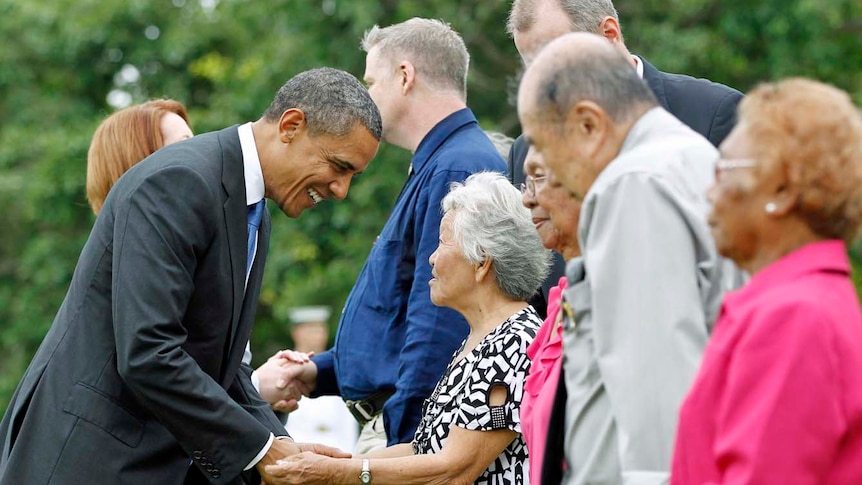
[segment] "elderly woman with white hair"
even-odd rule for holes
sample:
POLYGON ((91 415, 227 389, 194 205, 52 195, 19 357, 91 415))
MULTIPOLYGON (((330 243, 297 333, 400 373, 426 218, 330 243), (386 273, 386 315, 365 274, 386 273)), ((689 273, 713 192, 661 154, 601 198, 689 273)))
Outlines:
POLYGON ((336 459, 310 453, 295 455, 267 468, 267 472, 279 478, 278 484, 503 484, 527 483, 529 474, 526 446, 521 436, 520 409, 524 383, 531 364, 526 351, 542 322, 527 300, 545 279, 551 255, 543 247, 528 210, 521 203, 521 194, 500 174, 485 172, 472 175, 462 184, 456 183, 442 202, 443 212, 438 249, 431 255, 432 279, 429 284, 432 302, 458 310, 469 323, 469 334, 455 354, 432 394, 424 403, 422 419, 412 443, 396 445, 374 453, 349 459, 336 459))

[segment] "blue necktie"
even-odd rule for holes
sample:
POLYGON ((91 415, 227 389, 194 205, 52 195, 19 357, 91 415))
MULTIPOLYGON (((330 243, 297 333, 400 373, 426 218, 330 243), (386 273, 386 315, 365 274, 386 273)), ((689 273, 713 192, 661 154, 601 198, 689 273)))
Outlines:
POLYGON ((258 230, 262 220, 263 213, 265 209, 265 199, 263 199, 258 202, 248 206, 248 253, 246 278, 249 275, 252 265, 255 252, 258 230))

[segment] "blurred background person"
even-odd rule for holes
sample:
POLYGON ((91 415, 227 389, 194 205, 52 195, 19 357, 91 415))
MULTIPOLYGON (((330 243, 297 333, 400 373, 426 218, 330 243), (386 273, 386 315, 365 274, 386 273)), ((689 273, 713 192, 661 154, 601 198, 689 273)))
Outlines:
MULTIPOLYGON (((286 425, 286 430, 293 439, 300 442, 311 442, 323 444, 345 450, 353 450, 358 436, 358 425, 339 396, 321 396, 316 398, 306 398, 300 401, 298 409, 290 413, 286 425)), ((294 350, 310 355, 326 351, 329 338, 328 320, 330 313, 329 307, 321 306, 310 306, 293 308, 289 314, 291 322, 291 336, 294 343, 294 350)))
MULTIPOLYGON (((616 49, 625 56, 631 66, 646 83, 655 96, 658 104, 711 142, 714 146, 718 146, 731 130, 735 122, 735 109, 744 95, 731 87, 705 79, 659 71, 642 56, 631 54, 626 45, 618 13, 612 0, 513 0, 507 24, 507 30, 511 36, 525 66, 529 65, 549 42, 562 35, 573 32, 588 32, 602 36, 616 49)), ((510 173, 516 183, 523 179, 522 167, 528 146, 521 135, 514 143, 510 163, 510 173)))
POLYGON ((847 248, 857 237, 862 221, 862 118, 846 92, 818 82, 796 78, 759 86, 740 104, 739 123, 722 145, 715 183, 708 193, 713 206, 709 221, 719 251, 753 276, 741 290, 727 294, 696 379, 682 407, 674 456, 672 482, 679 485, 711 483, 862 484, 862 322, 858 298, 851 279, 847 248))
POLYGON ((127 170, 162 147, 193 136, 186 108, 181 102, 170 99, 157 99, 122 109, 108 116, 99 126, 93 136, 87 156, 87 197, 94 213, 98 214, 111 187, 127 170))
MULTIPOLYGON (((562 364, 562 323, 561 302, 562 292, 567 286, 566 276, 562 276, 548 294, 547 315, 532 344, 528 347, 527 352, 532 364, 525 385, 525 391, 521 409, 522 433, 528 449, 530 463, 529 484, 540 485, 548 428, 554 399, 559 381, 562 364)), ((562 185, 549 183, 550 175, 539 154, 531 146, 524 163, 525 182, 519 186, 523 194, 523 204, 530 209, 532 220, 545 248, 552 249, 568 261, 580 256, 577 234, 581 205, 562 185)))
POLYGON ((486 134, 491 141, 497 151, 505 161, 507 159, 514 139, 501 132, 495 131, 485 130, 486 134))
POLYGON ((411 443, 400 444, 353 459, 324 459, 319 455, 305 454, 268 468, 277 477, 276 484, 344 484, 367 483, 427 484, 432 483, 522 484, 528 481, 527 451, 521 436, 520 411, 524 382, 531 363, 525 352, 542 322, 526 301, 545 277, 550 255, 544 248, 517 191, 501 173, 481 173, 469 177, 464 184, 456 183, 442 202, 444 215, 441 221, 439 246, 431 255, 432 278, 429 284, 432 302, 458 310, 469 323, 470 333, 452 357, 443 376, 423 406, 422 419, 411 443))

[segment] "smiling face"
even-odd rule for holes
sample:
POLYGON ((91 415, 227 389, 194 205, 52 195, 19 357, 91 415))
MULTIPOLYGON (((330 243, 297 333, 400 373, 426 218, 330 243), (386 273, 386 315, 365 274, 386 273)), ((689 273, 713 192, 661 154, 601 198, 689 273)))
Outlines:
POLYGON ((476 287, 476 267, 465 258, 461 248, 455 239, 453 228, 454 211, 448 211, 441 220, 439 242, 438 247, 429 258, 429 262, 432 268, 432 278, 429 282, 430 296, 433 303, 438 306, 445 306, 457 310, 464 308, 473 300, 474 291, 476 287))
POLYGON ((186 139, 193 137, 192 131, 188 124, 182 117, 177 114, 172 112, 168 112, 161 117, 160 124, 160 130, 163 138, 164 146, 186 139))
POLYGON ((530 210, 532 221, 539 235, 544 247, 556 251, 560 243, 560 234, 551 223, 548 211, 538 203, 536 193, 547 183, 547 170, 535 149, 531 146, 528 150, 524 163, 524 172, 528 179, 525 183, 529 186, 523 191, 522 204, 530 210))
POLYGON ((536 226, 545 247, 556 251, 568 260, 580 255, 577 232, 580 216, 581 202, 573 198, 569 192, 551 177, 540 156, 531 148, 524 165, 524 172, 535 180, 535 195, 531 197, 526 192, 524 196, 525 205, 531 209, 534 223, 544 215, 544 222, 536 226), (527 206, 528 196, 532 204, 527 206), (553 234, 546 238, 546 234, 553 234))
POLYGON ((265 163, 261 157, 266 196, 275 202, 288 217, 297 218, 304 210, 330 198, 342 199, 346 197, 353 177, 363 172, 376 153, 379 143, 367 128, 358 123, 347 135, 340 137, 325 135, 312 136, 308 134, 302 111, 289 109, 282 117, 279 126, 278 140, 274 163, 265 163))

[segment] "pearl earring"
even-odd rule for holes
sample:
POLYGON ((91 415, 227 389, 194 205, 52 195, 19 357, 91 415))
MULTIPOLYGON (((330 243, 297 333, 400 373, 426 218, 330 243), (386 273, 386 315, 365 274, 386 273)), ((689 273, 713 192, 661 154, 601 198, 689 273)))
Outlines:
POLYGON ((768 202, 765 206, 765 211, 770 214, 774 213, 777 209, 776 203, 772 202, 768 202))

